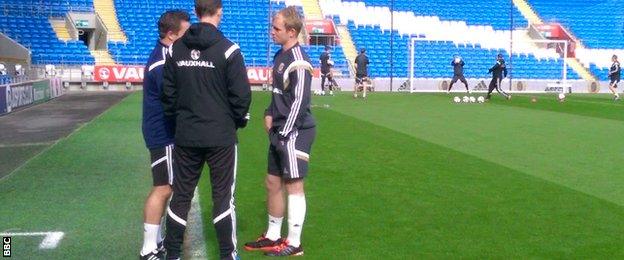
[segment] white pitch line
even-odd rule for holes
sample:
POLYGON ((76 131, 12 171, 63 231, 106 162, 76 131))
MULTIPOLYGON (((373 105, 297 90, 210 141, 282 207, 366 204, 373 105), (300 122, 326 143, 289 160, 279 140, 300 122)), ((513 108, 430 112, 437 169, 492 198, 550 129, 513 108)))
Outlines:
POLYGON ((40 249, 52 249, 56 248, 64 236, 64 232, 51 232, 51 234, 47 235, 44 239, 39 246, 40 249))
POLYGON ((45 146, 52 145, 56 142, 35 142, 33 143, 28 143, 10 144, 0 144, 0 148, 11 148, 19 147, 38 146, 45 146))
POLYGON ((184 247, 185 251, 185 259, 208 259, 205 243, 205 238, 203 232, 203 224, 201 211, 201 207, 199 201, 199 195, 198 191, 199 187, 197 187, 194 192, 193 198, 191 202, 191 208, 188 217, 187 221, 188 225, 186 230, 184 247))
POLYGON ((44 236, 44 237, 43 241, 39 244, 39 249, 55 249, 63 238, 64 236, 64 232, 60 232, 56 231, 58 232, 22 232, 4 233, 0 233, 0 236, 11 236, 9 237, 18 236, 44 236))

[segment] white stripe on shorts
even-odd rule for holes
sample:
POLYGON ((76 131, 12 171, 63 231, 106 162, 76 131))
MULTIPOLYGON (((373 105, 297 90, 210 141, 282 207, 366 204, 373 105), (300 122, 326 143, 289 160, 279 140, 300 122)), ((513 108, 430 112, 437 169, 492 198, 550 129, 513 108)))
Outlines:
POLYGON ((169 184, 170 185, 174 184, 173 183, 173 156, 173 150, 174 146, 175 145, 171 144, 166 147, 166 157, 168 158, 167 161, 167 168, 169 184))
POLYGON ((289 157, 290 169, 290 174, 291 178, 299 178, 298 165, 295 146, 297 137, 298 135, 298 131, 294 130, 291 135, 290 139, 287 143, 287 152, 289 157))
POLYGON ((168 158, 168 156, 166 155, 164 156, 151 164, 151 168, 153 168, 159 164, 167 160, 168 158))

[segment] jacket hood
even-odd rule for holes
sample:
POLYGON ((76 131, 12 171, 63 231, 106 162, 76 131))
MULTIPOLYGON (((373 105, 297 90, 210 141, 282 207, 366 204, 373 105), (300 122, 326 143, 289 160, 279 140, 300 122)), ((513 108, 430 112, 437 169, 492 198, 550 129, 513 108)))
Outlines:
POLYGON ((223 34, 213 25, 208 23, 198 23, 192 25, 187 31, 182 38, 182 42, 190 49, 199 49, 203 50, 215 45, 224 38, 223 34))

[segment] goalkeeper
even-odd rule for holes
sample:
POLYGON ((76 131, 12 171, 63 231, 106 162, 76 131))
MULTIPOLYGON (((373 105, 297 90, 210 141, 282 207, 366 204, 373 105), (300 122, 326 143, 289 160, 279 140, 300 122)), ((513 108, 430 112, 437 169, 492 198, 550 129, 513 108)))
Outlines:
POLYGON ((456 83, 458 80, 462 82, 465 86, 467 93, 470 94, 470 90, 469 89, 468 84, 464 76, 464 72, 463 68, 465 64, 463 60, 460 55, 455 55, 455 56, 451 63, 454 69, 454 75, 450 83, 447 93, 450 93, 454 83, 456 83))

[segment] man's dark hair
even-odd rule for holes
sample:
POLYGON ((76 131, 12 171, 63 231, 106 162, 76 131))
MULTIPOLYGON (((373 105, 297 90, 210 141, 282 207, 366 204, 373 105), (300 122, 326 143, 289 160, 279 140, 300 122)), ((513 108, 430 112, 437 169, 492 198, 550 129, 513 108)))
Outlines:
POLYGON ((190 17, 188 13, 184 11, 180 10, 169 10, 162 14, 158 22, 158 27, 159 35, 160 39, 164 39, 166 37, 167 33, 171 31, 176 33, 180 31, 181 27, 181 23, 184 21, 190 21, 190 17))
POLYGON ((206 16, 214 16, 217 12, 218 10, 222 8, 222 1, 220 0, 195 0, 195 9, 196 13, 199 17, 200 18, 206 16))
POLYGON ((365 48, 361 48, 360 53, 363 54, 367 51, 366 50, 365 48))

